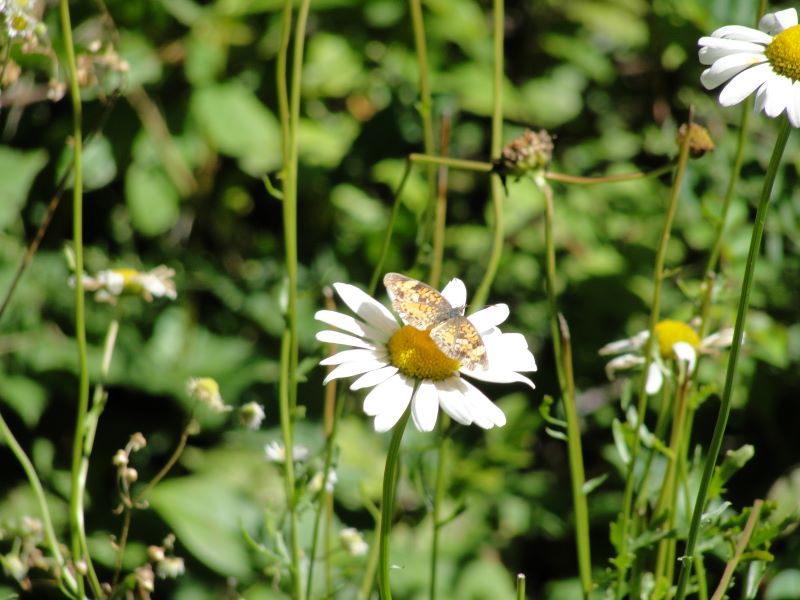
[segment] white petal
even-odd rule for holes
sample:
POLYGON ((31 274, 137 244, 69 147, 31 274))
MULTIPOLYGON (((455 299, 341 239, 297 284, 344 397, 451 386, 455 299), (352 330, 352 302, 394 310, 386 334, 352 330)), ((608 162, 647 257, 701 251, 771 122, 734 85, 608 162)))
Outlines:
POLYGON ((441 292, 442 296, 455 308, 466 306, 467 295, 466 288, 463 282, 459 278, 454 278, 448 282, 441 292))
POLYGON ((463 425, 470 425, 473 421, 470 408, 464 398, 466 391, 466 387, 462 379, 458 377, 452 377, 436 383, 436 387, 439 393, 439 402, 443 410, 453 418, 457 422, 463 425))
POLYGON ((703 71, 701 75, 701 83, 707 89, 714 89, 746 68, 767 61, 766 55, 757 53, 738 53, 721 58, 713 63, 711 67, 703 71))
POLYGON ((706 349, 712 349, 727 348, 732 344, 734 332, 734 328, 723 328, 723 329, 708 336, 701 341, 701 348, 706 349))
POLYGON ((356 337, 336 331, 324 330, 317 333, 315 337, 318 341, 340 345, 350 346, 356 348, 361 348, 371 350, 375 350, 376 346, 356 337))
POLYGON ((349 362, 341 364, 331 371, 323 381, 323 386, 332 380, 361 374, 383 368, 387 365, 384 361, 374 360, 367 360, 363 361, 349 362))
POLYGON ((375 386, 383 382, 398 372, 398 368, 390 365, 366 373, 354 381, 350 386, 351 391, 375 386))
POLYGON ((663 375, 659 366, 655 363, 651 363, 648 369, 647 378, 645 386, 645 390, 647 394, 652 395, 656 393, 660 390, 663 383, 663 375))
MULTIPOLYGON (((382 411, 374 417, 374 427, 375 431, 381 433, 389 430, 395 425, 408 407, 413 389, 413 384, 409 381, 404 381, 404 386, 398 389, 394 397, 387 398, 388 402, 382 411)), ((391 382, 394 378, 387 380, 391 382)))
POLYGON ((754 113, 763 112, 766 101, 766 90, 768 86, 767 86, 766 82, 760 86, 756 92, 755 96, 754 107, 754 113))
POLYGON ((438 401, 438 391, 435 385, 429 381, 422 381, 412 401, 412 418, 415 425, 419 431, 426 432, 432 431, 435 425, 437 419, 439 402, 438 401))
POLYGON ((759 30, 748 27, 737 25, 728 25, 720 28, 711 33, 711 37, 724 38, 757 43, 766 45, 772 42, 772 36, 759 30))
POLYGON ((492 383, 499 383, 503 384, 512 383, 523 383, 527 385, 532 389, 536 389, 534 383, 528 378, 515 371, 495 369, 491 369, 483 371, 469 371, 462 368, 461 373, 475 379, 492 383))
POLYGON ((689 344, 685 342, 676 342, 672 347, 674 353, 678 360, 687 363, 687 373, 693 373, 697 358, 695 349, 689 344))
POLYGON ((533 355, 528 349, 527 341, 523 335, 518 333, 507 333, 503 334, 486 336, 482 339, 486 348, 490 369, 510 371, 536 371, 537 367, 533 355))
POLYGON ((711 37, 703 37, 697 42, 700 47, 698 53, 698 57, 701 64, 710 65, 721 58, 730 55, 738 53, 759 53, 764 51, 764 46, 750 42, 711 37))
POLYGON ((374 416, 391 409, 392 405, 405 402, 406 407, 410 400, 413 387, 406 378, 398 374, 387 379, 372 389, 364 399, 363 405, 363 409, 366 415, 374 416))
POLYGON ((359 321, 348 315, 333 311, 327 310, 320 310, 315 315, 315 319, 322 322, 337 328, 366 339, 375 340, 383 343, 387 341, 389 337, 388 333, 359 321))
POLYGON ((496 304, 480 310, 467 317, 481 334, 501 324, 508 318, 510 312, 507 304, 496 304))
POLYGON ((615 341, 605 345, 598 352, 599 355, 604 356, 606 355, 637 351, 643 347, 649 336, 649 331, 643 330, 629 338, 615 341))
POLYGON ((766 115, 773 118, 779 116, 787 107, 787 102, 791 99, 792 81, 788 78, 784 76, 774 74, 771 78, 766 81, 766 100, 764 106, 764 111, 766 115))
POLYGON ((358 288, 352 285, 344 283, 335 283, 333 286, 340 297, 351 310, 368 323, 374 327, 390 334, 395 331, 398 327, 397 321, 391 312, 380 303, 358 288))
POLYGON ((614 358, 607 363, 605 367, 606 374, 609 380, 614 380, 617 371, 626 370, 642 365, 646 360, 640 355, 629 353, 627 353, 614 358))
POLYGON ((791 92, 791 97, 787 103, 787 115, 793 127, 800 127, 800 82, 794 82, 791 92))
POLYGON ((471 407, 473 422, 483 428, 488 429, 497 426, 502 426, 506 424, 506 418, 501 409, 497 406, 477 388, 464 381, 467 391, 465 398, 467 402, 471 407))
POLYGON ((798 17, 795 8, 791 8, 773 13, 768 13, 763 16, 759 23, 759 28, 768 33, 774 35, 798 24, 798 17))
POLYGON ((350 350, 345 350, 337 353, 320 361, 320 365, 325 366, 341 364, 345 362, 376 359, 385 359, 385 354, 373 350, 355 349, 350 350))
POLYGON ((737 104, 742 101, 754 91, 769 78, 774 75, 771 65, 767 63, 763 63, 742 72, 735 76, 723 89, 719 97, 719 101, 722 106, 731 106, 737 104))

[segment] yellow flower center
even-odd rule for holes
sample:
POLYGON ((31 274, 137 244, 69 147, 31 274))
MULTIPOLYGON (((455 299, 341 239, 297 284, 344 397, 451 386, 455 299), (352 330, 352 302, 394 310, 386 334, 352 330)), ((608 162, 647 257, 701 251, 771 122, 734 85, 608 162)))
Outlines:
POLYGON ((793 81, 800 81, 800 24, 787 29, 775 36, 772 42, 765 48, 765 54, 769 61, 775 73, 788 77, 793 81))
POLYGON ((673 349, 673 345, 678 342, 684 342, 696 349, 700 345, 700 340, 696 332, 689 326, 682 322, 674 320, 664 320, 655 325, 655 333, 659 346, 659 350, 662 358, 667 359, 671 359, 676 358, 673 349))
POLYGON ((421 331, 409 325, 405 325, 396 331, 388 341, 387 346, 391 363, 399 369, 404 375, 418 379, 425 379, 437 381, 446 379, 458 371, 460 365, 459 361, 450 358, 444 354, 430 337, 427 331, 421 331))

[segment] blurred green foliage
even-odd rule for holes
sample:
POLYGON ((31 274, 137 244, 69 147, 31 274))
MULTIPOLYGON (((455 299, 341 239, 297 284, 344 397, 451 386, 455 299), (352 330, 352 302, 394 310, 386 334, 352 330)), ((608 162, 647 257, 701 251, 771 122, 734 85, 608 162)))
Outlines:
MULTIPOLYGON (((132 2, 108 0, 106 20, 93 2, 72 3, 76 41, 96 77, 84 90, 86 145, 84 159, 87 272, 117 267, 148 269, 163 263, 177 270, 178 301, 123 299, 114 307, 89 302, 87 320, 93 382, 97 380, 103 337, 112 318, 122 323, 108 380, 109 404, 101 423, 89 477, 88 518, 92 549, 106 578, 114 568, 109 535, 120 535, 111 456, 138 430, 149 442, 134 464, 145 482, 153 477, 172 451, 191 410, 183 385, 190 376, 216 377, 227 403, 260 402, 268 416, 260 432, 235 431, 233 420, 197 412, 202 428, 170 477, 151 492, 149 510, 135 513, 125 568, 140 564, 144 548, 174 531, 189 574, 165 587, 174 598, 218 597, 233 585, 247 598, 279 598, 276 573, 259 547, 279 525, 283 490, 279 468, 264 461, 263 444, 278 438, 277 382, 284 285, 280 202, 266 193, 261 177, 274 177, 282 162, 275 79, 282 1, 246 0, 132 2), (124 74, 108 72, 90 48, 95 40, 119 53, 129 66, 124 74)), ((756 3, 689 0, 507 3, 504 108, 507 141, 526 126, 547 128, 557 137, 553 171, 593 176, 653 169, 676 156, 675 133, 691 104, 718 144, 715 152, 689 165, 666 263, 674 270, 664 289, 663 315, 688 321, 698 308, 701 279, 732 160, 740 109, 723 109, 699 86, 696 40, 723 23, 753 23, 756 3)), ((307 481, 321 465, 322 355, 312 314, 324 304, 322 288, 338 280, 365 286, 379 254, 404 156, 422 148, 416 59, 407 4, 401 0, 321 0, 312 2, 302 87, 299 177, 301 405, 307 413, 297 437, 313 453, 299 475, 307 481)), ((508 238, 490 300, 511 305, 511 327, 524 333, 539 363, 536 393, 485 386, 508 416, 508 426, 491 432, 455 428, 447 512, 455 516, 442 530, 441 598, 511 598, 515 572, 524 572, 535 597, 574 598, 577 587, 566 447, 548 434, 538 410, 543 394, 556 394, 543 282, 543 201, 532 182, 510 180, 504 210, 508 238)), ((613 551, 607 532, 620 507, 623 476, 610 427, 622 415, 596 349, 645 327, 652 288, 652 266, 668 190, 667 178, 588 187, 555 185, 560 306, 571 327, 588 478, 610 474, 590 495, 594 566, 602 574, 613 551)), ((798 405, 800 241, 800 155, 794 139, 779 174, 766 233, 726 448, 752 444, 756 452, 740 474, 725 483, 736 514, 772 489, 784 516, 797 509, 798 405)), ((77 367, 69 267, 61 252, 71 236, 67 194, 0 322, 0 409, 34 459, 63 531, 77 367)), ((71 157, 69 102, 24 101, 25 95, 0 113, 0 292, 6 290, 71 157)), ((451 118, 450 156, 487 160, 492 94, 490 3, 473 0, 423 1, 436 122, 451 118)), ((398 598, 423 598, 427 587, 435 438, 409 430, 404 443, 407 470, 397 494, 403 516, 392 536, 398 598)), ((374 434, 355 394, 346 394, 336 462, 336 523, 369 531, 375 525, 367 505, 379 502, 386 437, 374 434)), ((775 134, 774 122, 753 117, 744 168, 725 233, 713 328, 732 325, 757 193, 775 134)), ((450 171, 444 275, 462 277, 473 290, 482 278, 491 238, 487 177, 450 171)), ((406 187, 386 270, 407 271, 430 251, 414 247, 427 195, 424 172, 417 168, 406 187)), ((776 541, 765 596, 773 600, 798 597, 800 548, 796 536, 776 541)), ((35 510, 25 479, 7 449, 1 448, 0 528, 35 510)), ((17 84, 31 97, 63 72, 56 60, 10 47, 10 57, 23 69, 17 84)), ((339 552, 334 559, 343 577, 339 597, 354 598, 364 561, 339 552)), ((718 406, 712 393, 697 414, 695 443, 706 446, 718 406)), ((57 11, 47 3, 42 17, 57 55, 61 50, 57 11)), ((731 548, 708 548, 707 570, 719 574, 731 548)), ((724 360, 704 362, 704 380, 720 386, 724 360)), ((302 538, 310 539, 312 511, 301 515, 302 538)))

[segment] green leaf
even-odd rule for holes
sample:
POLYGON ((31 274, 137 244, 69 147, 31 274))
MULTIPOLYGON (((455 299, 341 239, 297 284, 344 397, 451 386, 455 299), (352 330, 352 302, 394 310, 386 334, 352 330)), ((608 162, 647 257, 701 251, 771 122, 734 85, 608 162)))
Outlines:
POLYGON ((800 597, 800 570, 796 569, 787 569, 774 576, 767 587, 765 596, 766 600, 793 600, 800 597))
POLYGON ((154 236, 162 234, 169 230, 177 221, 179 214, 179 205, 180 201, 178 193, 163 170, 159 167, 147 168, 135 163, 129 167, 126 175, 125 184, 126 199, 133 226, 141 233, 147 236, 154 236))
POLYGON ((281 164, 281 131, 277 119, 255 95, 252 91, 239 82, 234 81, 205 87, 194 91, 190 103, 190 112, 198 126, 221 153, 238 159, 240 168, 250 175, 259 176, 265 172, 277 169, 281 164))
POLYGON ((36 176, 47 163, 47 154, 43 149, 29 152, 16 150, 5 146, 0 146, 0 199, 0 229, 5 229, 14 221, 25 202, 31 186, 36 176))
POLYGON ((307 58, 303 71, 303 93, 310 97, 344 97, 363 84, 364 72, 362 62, 362 55, 354 50, 346 37, 323 32, 319 32, 310 39, 308 46, 307 58))
POLYGON ((3 374, 0 378, 0 403, 10 406, 29 428, 33 428, 38 422, 47 404, 47 392, 42 386, 26 377, 3 374))
POLYGON ((221 485, 217 474, 213 476, 190 476, 164 481, 151 491, 148 498, 153 508, 176 534, 180 543, 186 547, 194 556, 210 568, 225 576, 248 577, 252 568, 248 551, 240 532, 242 524, 249 530, 255 527, 259 519, 260 510, 227 485, 221 485))
MULTIPOLYGON (((101 135, 92 137, 84 147, 81 160, 84 190, 89 191, 103 187, 110 183, 117 176, 117 167, 110 141, 105 137, 101 135)), ((66 170, 71 166, 72 156, 72 148, 65 147, 59 159, 57 171, 57 179, 61 178, 66 170)), ((73 184, 74 175, 70 174, 69 185, 73 184)))
POLYGON ((124 31, 120 33, 119 55, 127 62, 129 67, 126 76, 126 87, 130 88, 158 82, 162 77, 162 68, 161 61, 156 50, 145 35, 129 31, 124 31))
POLYGON ((298 141, 300 157, 303 162, 313 166, 332 168, 339 165, 349 150, 353 141, 360 131, 356 120, 346 115, 330 115, 324 118, 312 120, 304 119, 300 121, 298 131, 298 141))

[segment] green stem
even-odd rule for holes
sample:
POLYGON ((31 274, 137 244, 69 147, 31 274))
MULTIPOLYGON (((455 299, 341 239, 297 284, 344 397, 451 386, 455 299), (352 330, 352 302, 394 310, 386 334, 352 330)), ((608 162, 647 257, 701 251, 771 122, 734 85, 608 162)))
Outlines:
POLYGON ((524 600, 525 598, 526 583, 526 579, 525 575, 520 573, 517 576, 516 600, 524 600))
POLYGON ((424 154, 412 153, 408 155, 408 160, 414 163, 436 165, 464 170, 489 173, 493 170, 493 165, 487 162, 461 159, 452 158, 443 156, 436 156, 424 154))
POLYGON ((59 575, 60 584, 67 594, 73 597, 77 595, 78 585, 70 572, 66 567, 65 559, 61 553, 59 543, 54 530, 51 517, 44 490, 38 477, 34 466, 14 435, 5 420, 0 413, 0 438, 4 439, 24 471, 28 479, 37 501, 43 522, 45 543, 55 563, 56 571, 59 575))
MULTIPOLYGON (((104 385, 107 378, 116 342, 119 324, 115 318, 109 325, 106 335, 100 373, 100 380, 95 388, 91 409, 88 414, 86 423, 84 447, 80 470, 80 490, 85 489, 93 446, 100 418, 106 405, 107 395, 104 385)), ((92 563, 87 562, 87 575, 94 591, 101 589, 100 582, 92 563)), ((81 543, 84 554, 88 555, 88 546, 85 534, 82 530, 81 543)), ((83 498, 81 494, 79 511, 83 514, 83 498)))
POLYGON ((606 183, 612 183, 654 178, 659 177, 671 171, 675 168, 675 164, 668 164, 648 172, 641 172, 613 175, 594 177, 587 177, 564 174, 552 172, 546 172, 544 176, 546 180, 579 185, 590 185, 606 183))
POLYGON ((716 423, 695 504, 678 582, 677 600, 682 600, 685 596, 692 565, 702 515, 705 509, 709 486, 718 457, 729 415, 733 386, 739 354, 741 347, 755 268, 766 221, 770 198, 774 182, 791 129, 789 122, 784 117, 765 177, 756 214, 745 270, 734 329, 734 336, 728 361, 725 384, 716 423))
MULTIPOLYGON (((438 289, 441 276, 443 258, 446 227, 447 196, 448 178, 448 167, 440 166, 438 170, 436 197, 436 207, 435 211, 430 274, 428 282, 432 287, 438 289)), ((446 113, 442 115, 440 145, 440 151, 442 155, 447 155, 449 151, 451 121, 450 114, 446 113)))
MULTIPOLYGON (((617 583, 615 593, 617 600, 622 598, 625 578, 630 560, 628 553, 629 531, 635 484, 636 465, 641 443, 640 431, 643 424, 647 406, 646 384, 648 371, 653 358, 653 351, 655 347, 655 327, 659 320, 662 285, 665 277, 664 265, 672 224, 677 207, 680 189, 688 158, 689 144, 688 135, 681 148, 672 186, 663 228, 656 254, 654 272, 654 288, 649 321, 649 335, 644 348, 645 361, 639 387, 636 414, 636 421, 625 484, 622 513, 620 517, 619 538, 619 549, 617 569, 617 583)), ((687 123, 691 126, 691 114, 687 123)))
POLYGON ((764 501, 758 498, 754 503, 744 529, 737 543, 734 555, 727 563, 719 584, 712 597, 712 600, 722 600, 729 585, 736 567, 737 567, 755 529, 763 506, 764 501))
MULTIPOLYGON (((502 151, 503 125, 503 96, 502 92, 504 61, 504 29, 505 21, 504 0, 493 0, 493 37, 494 45, 493 100, 492 123, 491 156, 495 158, 499 157, 502 151)), ((504 194, 503 186, 500 177, 496 175, 491 178, 491 192, 493 208, 494 224, 493 240, 489 259, 484 277, 474 295, 472 305, 474 310, 478 310, 484 306, 497 271, 502 253, 504 238, 503 204, 504 194)))
MULTIPOLYGON (((87 566, 87 571, 92 572, 91 557, 83 551, 82 541, 85 537, 84 516, 81 510, 83 493, 80 477, 80 471, 89 400, 89 387, 83 279, 82 178, 82 110, 68 0, 60 0, 60 17, 64 41, 70 93, 73 112, 73 240, 75 260, 75 333, 78 350, 78 361, 79 377, 77 411, 72 450, 70 499, 69 506, 72 558, 76 565, 82 562, 87 566)), ((106 596, 90 577, 94 595, 101 598, 106 596)), ((84 595, 83 579, 80 575, 77 579, 79 595, 84 595)))
POLYGON ((441 526, 441 511, 445 493, 445 474, 448 460, 450 439, 445 435, 450 422, 449 417, 443 414, 440 424, 439 448, 436 469, 435 487, 432 510, 432 535, 429 598, 435 600, 437 593, 437 579, 439 544, 439 537, 441 526))
MULTIPOLYGON (((401 440, 410 415, 410 405, 394 428, 387 455, 383 481, 383 491, 381 511, 381 523, 379 536, 380 552, 379 578, 380 596, 381 600, 391 600, 389 555, 390 551, 389 544, 396 487, 399 474, 399 459, 401 440)), ((417 391, 415 385, 414 394, 417 391)))
MULTIPOLYGON (((332 463, 335 446, 335 441, 338 428, 338 422, 345 402, 338 402, 336 408, 331 430, 326 441, 325 453, 323 471, 322 486, 315 514, 312 538, 308 561, 308 571, 306 583, 306 597, 313 598, 312 590, 313 586, 313 574, 322 513, 326 503, 324 501, 327 494, 327 486, 332 463)), ((334 385, 332 382, 327 385, 334 385)))
POLYGON ((391 243, 392 236, 400 204, 400 198, 411 171, 412 163, 407 160, 403 174, 394 194, 392 209, 383 244, 379 258, 376 264, 372 275, 367 293, 373 296, 377 285, 383 271, 384 265, 391 243))

